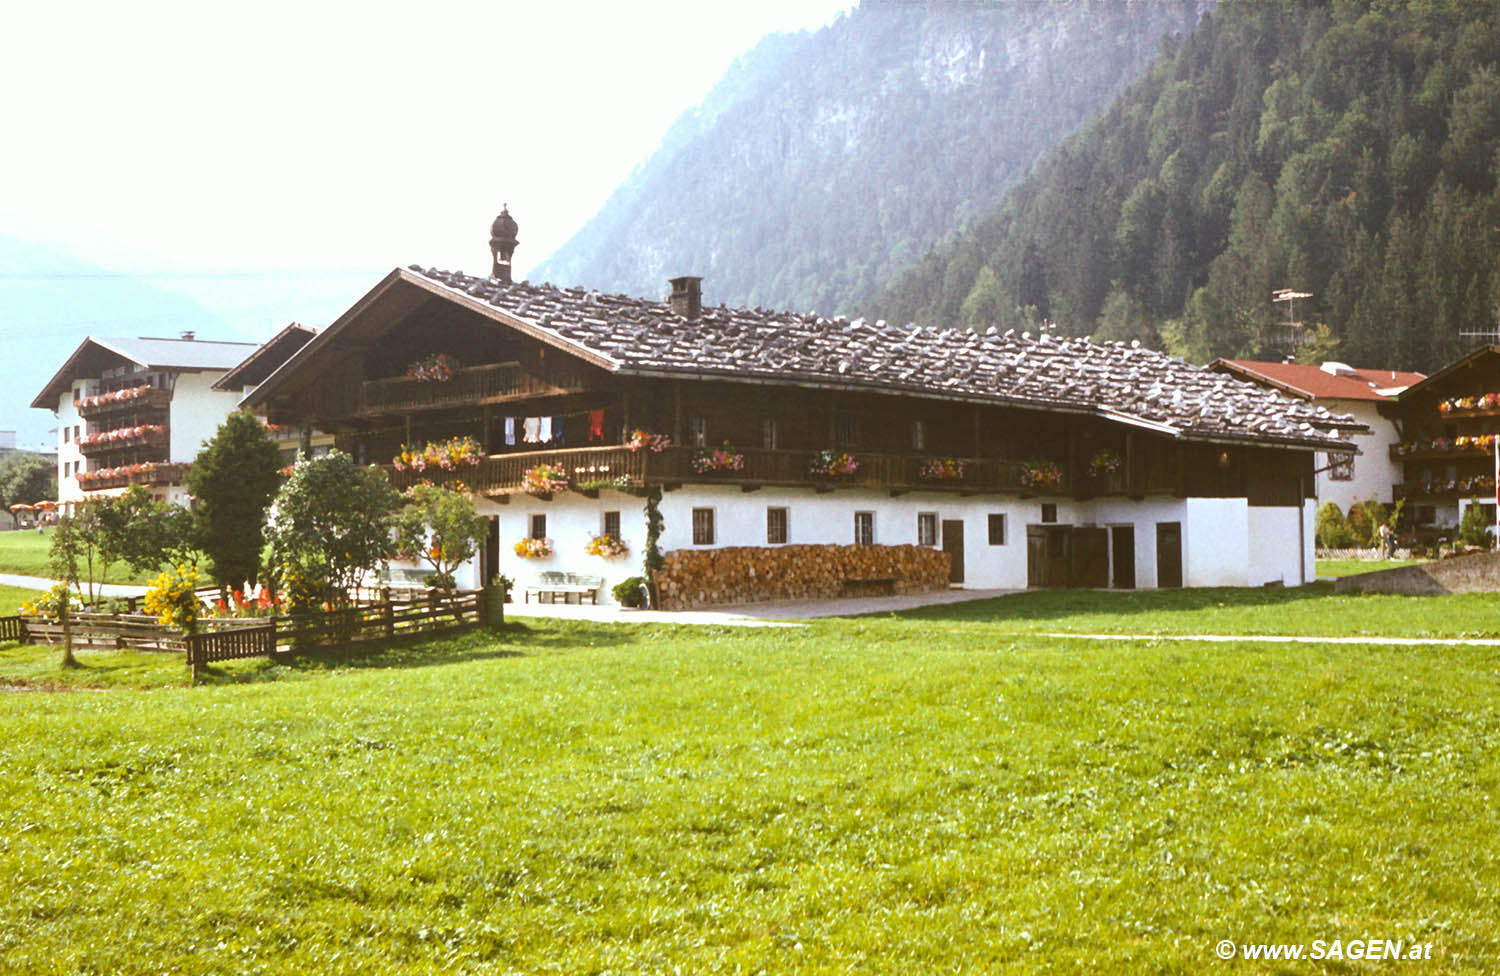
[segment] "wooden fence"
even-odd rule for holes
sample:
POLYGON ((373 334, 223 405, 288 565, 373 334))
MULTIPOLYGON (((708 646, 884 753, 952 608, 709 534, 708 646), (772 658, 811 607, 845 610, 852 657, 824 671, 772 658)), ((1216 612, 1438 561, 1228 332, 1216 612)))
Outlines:
MULTIPOLYGON (((437 632, 476 625, 484 620, 485 591, 457 591, 451 596, 430 595, 413 601, 386 599, 323 613, 257 618, 200 618, 196 633, 183 634, 161 627, 153 616, 130 614, 75 613, 69 621, 75 647, 129 648, 182 652, 195 677, 200 665, 229 660, 263 657, 424 632, 437 632)), ((60 643, 64 637, 59 621, 36 617, 0 617, 0 641, 60 643)))

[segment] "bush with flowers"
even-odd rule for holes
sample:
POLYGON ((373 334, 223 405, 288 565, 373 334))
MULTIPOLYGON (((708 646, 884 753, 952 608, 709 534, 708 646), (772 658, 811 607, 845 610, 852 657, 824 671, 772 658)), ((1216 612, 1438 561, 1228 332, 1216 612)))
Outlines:
POLYGON ((155 615, 162 626, 188 633, 193 633, 203 608, 196 591, 204 583, 196 567, 184 564, 164 572, 152 581, 144 599, 144 607, 147 613, 155 615))
POLYGON ((406 373, 407 378, 422 382, 448 382, 460 366, 457 360, 445 354, 437 353, 412 362, 408 365, 406 373))
POLYGON ((629 547, 619 539, 611 535, 599 535, 590 539, 586 546, 587 554, 604 558, 616 558, 629 555, 629 547))
POLYGON ((551 556, 553 552, 553 546, 551 538, 524 538, 517 542, 514 547, 515 554, 522 558, 540 559, 551 556))
POLYGON ((484 456, 482 447, 473 437, 459 436, 444 442, 429 442, 420 449, 403 444, 400 453, 393 458, 392 465, 398 471, 424 471, 430 469, 455 470, 465 467, 477 466, 484 456))
POLYGON ((834 477, 849 475, 857 471, 859 464, 856 458, 852 454, 844 453, 836 453, 830 450, 823 450, 813 456, 808 469, 809 474, 817 476, 834 477))
POLYGON ((65 611, 70 614, 84 610, 80 596, 65 582, 59 582, 48 590, 22 603, 19 609, 20 615, 59 619, 65 611))
POLYGON ((220 617, 255 618, 274 616, 279 612, 281 605, 279 597, 275 596, 268 587, 262 587, 257 594, 251 595, 241 588, 230 589, 228 601, 222 597, 217 600, 214 607, 215 614, 220 617))
POLYGON ((645 449, 655 453, 661 453, 672 445, 670 435, 651 433, 643 429, 637 429, 629 435, 625 445, 631 450, 635 452, 645 449))
POLYGON ((551 494, 567 491, 569 487, 569 477, 565 469, 558 465, 543 463, 528 469, 523 473, 522 484, 524 491, 531 494, 551 494))
POLYGON ((928 458, 924 463, 920 472, 920 477, 925 480, 940 481, 959 480, 964 477, 965 469, 965 462, 955 458, 944 457, 940 458, 928 458))
POLYGON ((723 471, 739 471, 744 469, 744 455, 725 445, 725 447, 699 451, 695 454, 691 462, 694 472, 705 473, 723 471))
POLYGON ((1020 479, 1021 487, 1037 490, 1055 490, 1061 487, 1063 480, 1063 472, 1056 463, 1049 461, 1031 461, 1023 464, 1020 479))

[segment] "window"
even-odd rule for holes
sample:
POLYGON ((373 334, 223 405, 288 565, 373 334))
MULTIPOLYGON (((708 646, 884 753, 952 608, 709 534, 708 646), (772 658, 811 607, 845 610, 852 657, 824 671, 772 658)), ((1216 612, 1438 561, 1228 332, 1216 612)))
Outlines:
POLYGON ((858 427, 857 418, 852 415, 844 414, 837 417, 835 423, 835 437, 837 446, 846 446, 856 444, 858 436, 858 427))
POLYGON ((921 420, 913 420, 911 423, 911 448, 917 451, 926 450, 925 422, 921 420))
POLYGON ((1328 473, 1331 481, 1352 481, 1354 477, 1354 468, 1355 456, 1351 454, 1329 454, 1328 459, 1328 473))
POLYGON ((917 514, 917 544, 923 546, 935 546, 937 542, 937 513, 923 512, 917 514))
POLYGON ((788 509, 784 507, 767 507, 767 544, 774 545, 786 544, 789 536, 788 530, 789 524, 788 509))
POLYGON ((761 436, 762 448, 768 450, 774 450, 778 448, 778 437, 777 424, 775 418, 763 418, 761 422, 761 436))
POLYGON ((620 512, 616 510, 602 512, 601 534, 620 540, 620 512))
POLYGON ((1057 507, 1055 503, 1043 503, 1041 506, 1041 523, 1053 523, 1057 522, 1057 507))
POLYGON ((547 533, 546 526, 546 515, 541 513, 530 515, 529 537, 533 539, 540 539, 545 538, 547 533))
POLYGON ((687 420, 687 443, 691 446, 703 447, 707 445, 707 431, 706 418, 699 416, 689 416, 687 420))
POLYGON ((854 512, 854 543, 860 545, 874 545, 874 512, 854 512))
POLYGON ((79 425, 75 425, 72 429, 73 433, 73 438, 75 442, 79 439, 80 431, 81 429, 79 425))
POLYGON ((1002 513, 990 513, 988 517, 988 534, 989 544, 993 546, 1002 546, 1006 544, 1006 515, 1002 513))
POLYGON ((714 508, 693 508, 692 513, 692 528, 693 544, 707 546, 715 544, 715 529, 714 508))

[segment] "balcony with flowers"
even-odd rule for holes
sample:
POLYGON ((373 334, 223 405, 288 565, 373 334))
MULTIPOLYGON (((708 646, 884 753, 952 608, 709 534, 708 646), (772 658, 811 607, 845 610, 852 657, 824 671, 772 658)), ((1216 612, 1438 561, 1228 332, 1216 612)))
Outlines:
POLYGON ((1481 457, 1493 455, 1500 435, 1484 434, 1480 435, 1464 435, 1407 441, 1392 445, 1389 450, 1392 460, 1412 460, 1461 457, 1481 457))
POLYGON ((82 398, 76 404, 79 415, 86 419, 90 419, 138 410, 164 410, 169 407, 172 395, 170 391, 147 385, 141 385, 82 398))
POLYGON ((80 436, 77 441, 80 451, 87 457, 94 457, 122 450, 146 448, 165 448, 168 442, 168 431, 166 426, 161 424, 140 425, 119 427, 106 430, 90 432, 80 436))
POLYGON ((182 484, 190 466, 185 463, 159 462, 144 462, 81 472, 76 476, 80 488, 89 491, 123 487, 134 484, 149 486, 182 484))
POLYGON ((1500 416, 1500 393, 1490 392, 1482 394, 1449 398, 1439 402, 1438 412, 1445 417, 1484 416, 1500 416))

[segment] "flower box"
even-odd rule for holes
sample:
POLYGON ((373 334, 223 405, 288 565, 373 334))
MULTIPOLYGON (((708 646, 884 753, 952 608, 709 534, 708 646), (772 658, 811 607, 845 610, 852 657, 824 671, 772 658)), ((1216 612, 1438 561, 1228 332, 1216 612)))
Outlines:
POLYGON ((549 557, 553 554, 553 544, 551 538, 525 538, 518 541, 514 547, 516 555, 523 558, 538 559, 549 557))
POLYGON ((717 472, 740 471, 744 469, 744 455, 726 447, 714 449, 710 451, 699 451, 692 459, 692 467, 697 474, 717 472))
POLYGON ((567 491, 569 487, 569 478, 567 472, 560 466, 543 463, 528 469, 523 473, 522 484, 523 490, 530 494, 541 495, 550 495, 554 493, 567 491))
POLYGON ((920 479, 930 481, 954 481, 963 479, 966 465, 964 461, 949 457, 926 459, 920 471, 920 479))
POLYGON ((852 454, 823 450, 814 455, 809 464, 808 471, 809 475, 828 477, 840 477, 853 474, 858 470, 859 462, 852 454))

